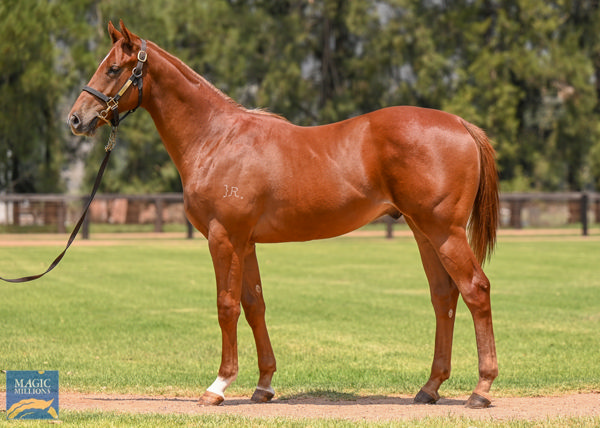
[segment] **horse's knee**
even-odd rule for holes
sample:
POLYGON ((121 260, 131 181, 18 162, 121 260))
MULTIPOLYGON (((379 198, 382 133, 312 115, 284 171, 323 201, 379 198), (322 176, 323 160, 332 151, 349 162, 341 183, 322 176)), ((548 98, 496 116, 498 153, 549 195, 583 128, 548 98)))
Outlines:
POLYGON ((238 319, 241 313, 240 303, 237 301, 227 293, 223 293, 223 294, 219 296, 217 300, 218 314, 219 324, 226 324, 230 322, 237 322, 238 319))

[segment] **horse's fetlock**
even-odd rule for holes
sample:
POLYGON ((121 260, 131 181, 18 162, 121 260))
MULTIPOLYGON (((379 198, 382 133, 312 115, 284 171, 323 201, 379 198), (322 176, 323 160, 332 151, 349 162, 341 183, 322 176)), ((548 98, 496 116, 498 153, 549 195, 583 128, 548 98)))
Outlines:
POLYGON ((449 368, 441 371, 440 375, 440 379, 442 382, 445 381, 449 379, 451 374, 451 370, 449 368))

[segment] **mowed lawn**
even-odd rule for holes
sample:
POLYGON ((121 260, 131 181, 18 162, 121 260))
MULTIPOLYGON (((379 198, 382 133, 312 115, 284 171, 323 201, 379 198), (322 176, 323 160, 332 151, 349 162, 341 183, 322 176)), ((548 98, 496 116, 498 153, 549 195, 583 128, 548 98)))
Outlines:
MULTIPOLYGON (((74 244, 60 266, 46 277, 29 284, 0 284, 0 370, 60 370, 61 390, 198 396, 214 381, 220 360, 220 332, 217 319, 214 273, 205 240, 130 240, 93 246, 74 244)), ((411 237, 393 239, 344 237, 331 240, 258 246, 258 252, 267 307, 267 321, 279 368, 272 383, 279 398, 305 394, 324 395, 343 399, 357 394, 415 394, 428 378, 433 352, 435 322, 428 289, 417 248, 411 237)), ((491 392, 496 395, 535 395, 600 389, 600 241, 580 238, 501 238, 495 255, 486 270, 492 282, 492 300, 500 373, 491 392)), ((477 381, 477 359, 473 324, 462 301, 458 310, 454 343, 452 376, 439 392, 446 396, 470 393, 477 381)), ((0 247, 0 276, 11 277, 41 272, 61 249, 56 247, 0 247)), ((227 394, 250 396, 256 384, 258 372, 252 334, 242 315, 239 326, 240 375, 227 394)))

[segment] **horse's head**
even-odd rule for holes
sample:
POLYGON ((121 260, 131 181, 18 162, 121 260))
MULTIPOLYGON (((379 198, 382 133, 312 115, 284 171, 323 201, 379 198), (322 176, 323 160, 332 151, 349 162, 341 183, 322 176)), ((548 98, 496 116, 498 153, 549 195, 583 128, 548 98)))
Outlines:
POLYGON ((114 126, 118 125, 119 119, 119 111, 129 111, 134 110, 140 105, 142 97, 142 79, 145 72, 143 66, 146 60, 146 43, 137 36, 129 31, 121 19, 120 23, 121 31, 119 31, 109 21, 108 30, 113 43, 112 48, 101 63, 89 82, 75 102, 68 117, 68 123, 73 133, 77 135, 93 135, 98 127, 110 122, 114 126))

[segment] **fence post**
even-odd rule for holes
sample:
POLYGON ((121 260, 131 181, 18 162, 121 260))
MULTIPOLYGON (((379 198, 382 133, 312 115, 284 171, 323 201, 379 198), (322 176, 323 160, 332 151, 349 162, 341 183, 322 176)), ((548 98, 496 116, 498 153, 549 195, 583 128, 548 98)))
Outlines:
POLYGON ((589 198, 587 192, 582 192, 580 202, 580 208, 582 228, 582 236, 588 236, 588 208, 589 198))
POLYGON ((57 227, 58 233, 64 234, 66 231, 65 223, 66 219, 66 211, 67 207, 65 202, 61 200, 57 202, 57 227))
POLYGON ((516 199, 509 202, 510 210, 510 226, 516 229, 522 229, 522 207, 523 203, 521 199, 516 199))
POLYGON ((194 228, 190 221, 189 221, 186 216, 187 232, 187 239, 193 239, 194 232, 194 228))
POLYGON ((156 214, 154 227, 154 231, 158 233, 162 232, 163 230, 163 200, 160 198, 156 198, 155 200, 156 214))
POLYGON ((384 218, 384 221, 386 225, 386 238, 388 239, 392 239, 393 237, 393 228, 394 222, 395 220, 389 215, 384 218))
POLYGON ((13 206, 13 224, 16 226, 21 226, 20 217, 20 202, 22 201, 15 200, 13 206))

